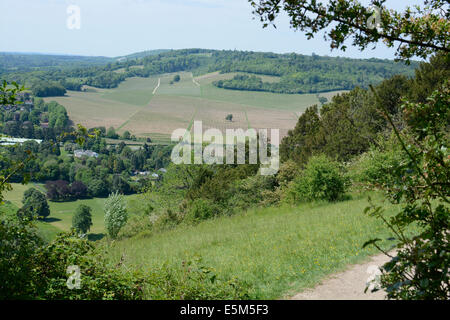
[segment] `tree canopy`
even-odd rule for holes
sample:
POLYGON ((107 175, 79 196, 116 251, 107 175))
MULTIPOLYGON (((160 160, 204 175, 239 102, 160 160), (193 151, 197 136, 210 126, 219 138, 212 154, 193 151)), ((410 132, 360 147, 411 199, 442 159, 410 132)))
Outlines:
POLYGON ((396 57, 407 60, 415 56, 426 58, 438 51, 450 52, 448 41, 450 37, 450 15, 448 11, 448 0, 425 0, 422 6, 407 7, 403 12, 388 9, 384 6, 385 0, 371 0, 371 5, 365 6, 357 1, 348 1, 342 0, 325 2, 313 0, 248 0, 254 8, 254 13, 260 18, 264 27, 273 24, 280 11, 285 11, 289 16, 292 28, 303 31, 309 40, 321 31, 325 32, 324 38, 331 41, 330 47, 343 50, 347 49, 346 40, 351 39, 352 45, 362 50, 382 41, 389 47, 396 47, 396 57))

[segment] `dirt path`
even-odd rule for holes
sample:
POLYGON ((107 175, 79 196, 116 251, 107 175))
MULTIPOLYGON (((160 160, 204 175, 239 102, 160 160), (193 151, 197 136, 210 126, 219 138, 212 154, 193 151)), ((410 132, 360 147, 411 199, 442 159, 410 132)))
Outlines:
POLYGON ((199 87, 200 87, 200 84, 196 81, 194 77, 192 75, 192 79, 193 83, 199 87))
POLYGON ((157 85, 154 89, 152 93, 154 95, 159 87, 160 85, 161 78, 158 79, 158 84, 157 85))
POLYGON ((366 282, 376 268, 373 266, 381 266, 390 259, 383 254, 381 255, 374 256, 366 263, 353 265, 343 272, 335 274, 325 279, 313 289, 308 289, 298 294, 291 298, 293 300, 381 300, 385 298, 385 293, 381 291, 375 293, 365 292, 366 282))

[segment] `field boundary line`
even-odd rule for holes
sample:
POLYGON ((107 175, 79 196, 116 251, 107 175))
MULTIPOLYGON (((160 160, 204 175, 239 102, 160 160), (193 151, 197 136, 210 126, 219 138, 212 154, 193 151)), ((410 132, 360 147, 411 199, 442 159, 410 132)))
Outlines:
POLYGON ((117 128, 117 130, 120 130, 121 129, 128 124, 132 117, 133 118, 139 111, 140 113, 141 109, 137 109, 128 119, 117 128))
MULTIPOLYGON (((140 107, 134 112, 133 112, 131 116, 116 129, 119 130, 121 129, 128 124, 131 119, 138 113, 142 110, 141 106, 140 107)), ((143 107, 148 107, 150 104, 153 98, 153 96, 151 96, 148 102, 145 106, 142 106, 143 107)), ((152 94, 154 95, 154 93, 159 86, 160 84, 160 78, 159 78, 157 87, 154 90, 152 94)))
POLYGON ((186 134, 183 138, 184 140, 186 136, 191 131, 194 120, 196 115, 198 111, 198 108, 196 108, 192 116, 187 128, 186 134))

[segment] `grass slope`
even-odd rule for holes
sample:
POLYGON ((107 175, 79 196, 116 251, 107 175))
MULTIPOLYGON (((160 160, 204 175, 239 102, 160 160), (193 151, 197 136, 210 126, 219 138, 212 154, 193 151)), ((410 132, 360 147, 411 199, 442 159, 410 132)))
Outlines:
MULTIPOLYGON (((363 214, 363 210, 367 205, 366 196, 358 199, 332 204, 322 204, 304 205, 294 208, 269 208, 250 211, 243 214, 206 221, 196 226, 181 226, 175 229, 147 237, 130 238, 117 242, 109 248, 110 258, 116 264, 123 255, 126 264, 150 270, 166 262, 169 266, 178 267, 187 259, 197 256, 202 257, 204 264, 213 267, 221 277, 228 278, 236 277, 247 282, 252 288, 252 298, 270 299, 279 298, 285 295, 316 284, 326 275, 342 270, 347 264, 359 262, 369 255, 376 253, 374 249, 362 249, 363 243, 373 237, 387 238, 391 235, 380 222, 363 214)), ((388 207, 388 212, 392 212, 393 207, 388 207)))

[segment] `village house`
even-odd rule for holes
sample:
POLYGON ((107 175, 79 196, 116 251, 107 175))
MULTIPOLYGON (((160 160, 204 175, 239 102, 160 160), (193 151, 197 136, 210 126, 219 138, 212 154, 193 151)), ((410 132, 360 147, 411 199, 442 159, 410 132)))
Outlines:
POLYGON ((87 157, 93 157, 97 158, 99 154, 91 150, 74 150, 74 155, 76 158, 87 157))

